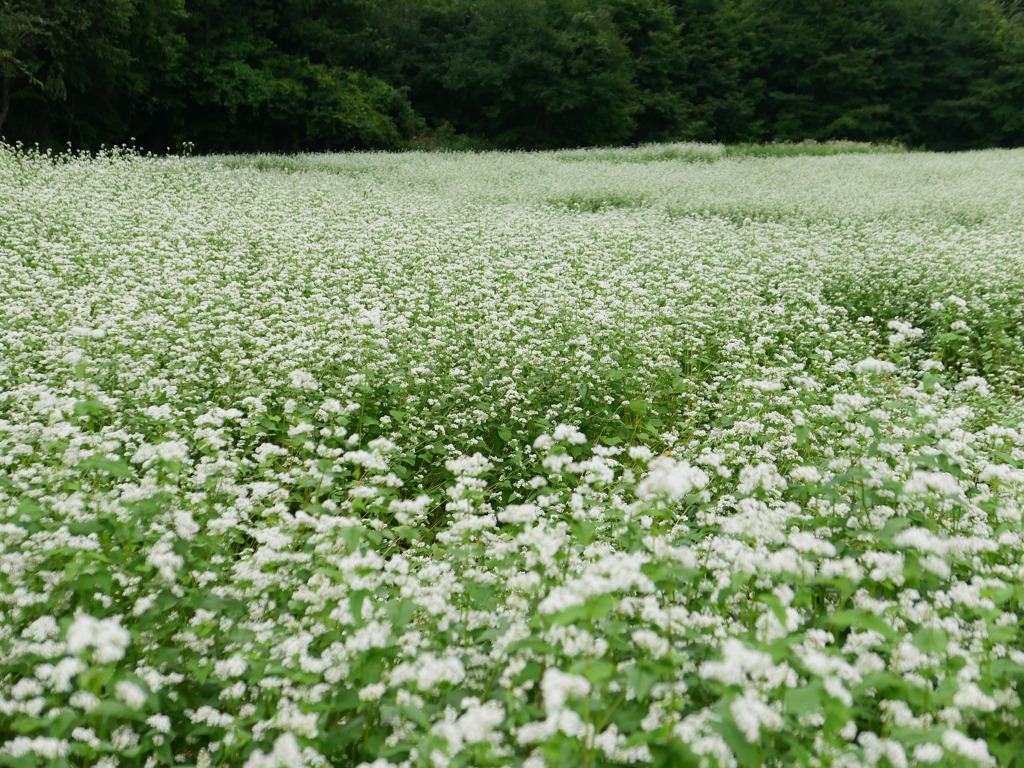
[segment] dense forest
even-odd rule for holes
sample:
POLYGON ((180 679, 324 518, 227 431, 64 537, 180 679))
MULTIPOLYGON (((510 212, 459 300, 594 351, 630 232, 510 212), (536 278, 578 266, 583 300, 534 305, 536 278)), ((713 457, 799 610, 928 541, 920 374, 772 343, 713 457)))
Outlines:
POLYGON ((1024 144, 1024 0, 416 0, 0 0, 0 134, 10 141, 86 148, 131 142, 152 151, 178 150, 190 141, 198 151, 275 151, 451 147, 549 148, 672 140, 742 142, 843 139, 894 142, 940 150, 1024 144))

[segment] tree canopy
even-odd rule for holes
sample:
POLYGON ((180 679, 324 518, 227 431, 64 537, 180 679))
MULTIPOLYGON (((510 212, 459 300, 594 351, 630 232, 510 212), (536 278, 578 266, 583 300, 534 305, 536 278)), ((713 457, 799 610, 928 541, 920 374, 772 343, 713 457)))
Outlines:
POLYGON ((86 147, 132 141, 157 152, 191 141, 201 151, 280 151, 447 146, 549 148, 670 140, 743 141, 854 139, 944 149, 1024 145, 1024 8, 1018 0, 418 0, 0 0, 0 132, 8 141, 86 147))

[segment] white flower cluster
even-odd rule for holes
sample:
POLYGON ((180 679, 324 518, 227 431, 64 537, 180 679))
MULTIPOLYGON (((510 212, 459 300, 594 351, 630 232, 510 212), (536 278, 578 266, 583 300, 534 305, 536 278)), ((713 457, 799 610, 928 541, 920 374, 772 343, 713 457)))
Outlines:
POLYGON ((147 158, 119 151, 63 158, 0 147, 0 765, 430 768, 571 765, 993 766, 1011 764, 1019 752, 1024 672, 1024 397, 1024 180, 1021 151, 735 159, 720 147, 688 147, 691 162, 647 148, 546 153, 147 158))
POLYGON ((124 657, 131 638, 130 634, 121 624, 117 618, 97 619, 88 615, 82 614, 77 616, 67 631, 66 641, 68 651, 73 654, 81 654, 85 652, 97 663, 108 663, 118 661, 124 657))

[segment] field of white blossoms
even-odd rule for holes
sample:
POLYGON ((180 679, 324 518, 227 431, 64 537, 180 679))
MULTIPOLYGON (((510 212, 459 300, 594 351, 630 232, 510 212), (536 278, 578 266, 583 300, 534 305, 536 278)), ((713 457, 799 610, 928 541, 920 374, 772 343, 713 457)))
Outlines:
POLYGON ((657 766, 1024 766, 1024 150, 941 155, 896 152, 777 157, 685 145, 540 154, 434 154, 158 159, 124 151, 56 159, 0 145, 0 766, 178 766, 425 768, 657 766))

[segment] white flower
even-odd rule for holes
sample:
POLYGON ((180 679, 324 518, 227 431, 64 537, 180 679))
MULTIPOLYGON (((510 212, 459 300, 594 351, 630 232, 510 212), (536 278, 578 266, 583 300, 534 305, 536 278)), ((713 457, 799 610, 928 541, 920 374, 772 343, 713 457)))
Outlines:
POLYGON ((314 376, 308 371, 300 369, 289 372, 289 384, 293 389, 308 390, 315 390, 319 389, 319 384, 314 376))
POLYGON ((628 450, 628 455, 630 459, 646 462, 650 460, 655 454, 646 446, 639 445, 637 446, 630 446, 628 450))
POLYGON ((71 736, 74 740, 82 742, 95 749, 101 746, 101 742, 92 729, 81 727, 77 727, 72 730, 71 736))
POLYGON ((258 749, 251 753, 243 768, 309 768, 309 764, 305 759, 294 735, 290 733, 284 733, 275 740, 271 753, 267 754, 258 749))
POLYGON ((722 646, 723 657, 721 661, 707 661, 702 664, 699 671, 702 678, 714 680, 731 685, 739 685, 751 678, 762 677, 775 667, 771 657, 768 653, 747 648, 741 641, 735 638, 727 638, 722 646))
POLYGON ((146 563, 158 571, 160 578, 167 582, 176 580, 178 570, 184 566, 185 562, 183 557, 175 552, 173 543, 167 538, 155 543, 146 555, 146 563))
POLYGON ((102 328, 90 328, 79 326, 73 326, 68 331, 69 336, 93 339, 102 339, 106 337, 107 333, 106 329, 102 328))
POLYGON ((989 752, 987 745, 983 739, 971 739, 959 731, 951 729, 945 731, 942 736, 942 745, 947 750, 967 758, 982 766, 997 766, 996 762, 989 752))
POLYGON ((319 735, 318 718, 315 712, 302 713, 296 705, 289 703, 280 707, 275 714, 273 722, 276 728, 311 739, 315 738, 319 735))
POLYGON ((471 744, 487 740, 495 729, 504 721, 505 713, 504 707, 499 703, 492 700, 481 705, 477 704, 469 707, 464 714, 459 717, 457 723, 464 741, 471 744))
POLYGON ((390 681, 393 688, 413 680, 420 691, 427 692, 434 690, 443 683, 457 685, 465 679, 466 671, 462 662, 453 656, 439 657, 432 653, 422 653, 417 658, 415 663, 401 662, 392 670, 390 681))
POLYGON ((151 406, 144 408, 142 413, 149 418, 158 421, 169 421, 173 418, 173 414, 169 404, 165 403, 164 404, 151 406))
POLYGON ((151 726, 154 730, 164 734, 170 733, 171 729, 171 720, 167 715, 157 714, 147 718, 146 723, 151 726))
POLYGON ((891 346, 899 346, 909 339, 916 339, 921 337, 924 332, 922 329, 914 327, 909 323, 894 320, 888 322, 887 327, 895 332, 889 336, 888 341, 891 346))
POLYGON ((358 695, 360 701, 379 701, 383 696, 387 689, 383 683, 376 683, 365 686, 359 690, 358 695))
POLYGON ((737 726, 749 743, 754 743, 758 741, 762 727, 771 730, 777 730, 783 726, 783 719, 781 715, 758 698, 751 692, 747 691, 741 696, 733 700, 730 705, 730 711, 737 726))
POLYGON ((69 702, 72 706, 88 712, 94 709, 102 703, 98 697, 88 691, 78 690, 73 692, 69 698, 69 702))
POLYGON ((669 651, 671 646, 668 639, 651 630, 642 629, 633 631, 631 638, 634 644, 648 653, 652 658, 659 658, 665 656, 669 651))
POLYGON ((96 619, 88 615, 80 614, 69 627, 66 640, 69 652, 79 654, 88 649, 93 648, 92 660, 102 664, 117 661, 123 658, 131 639, 129 632, 122 627, 118 619, 96 619))
POLYGON ((506 507, 496 515, 497 519, 504 523, 508 523, 523 524, 532 522, 537 519, 541 512, 540 508, 532 504, 523 504, 521 505, 510 505, 506 507))
POLYGON ((822 476, 820 472, 817 468, 810 466, 799 466, 794 468, 788 473, 789 478, 798 483, 815 483, 820 481, 822 476))
POLYGON ((215 662, 214 667, 214 674, 218 677, 224 679, 229 679, 239 677, 244 674, 248 667, 248 664, 244 658, 238 655, 232 656, 215 662))
POLYGON ((922 744, 915 747, 913 753, 913 758, 917 763, 928 764, 940 762, 945 752, 942 747, 936 744, 930 743, 922 744))
POLYGON ((937 471, 914 470, 908 480, 903 487, 905 493, 912 495, 926 495, 932 492, 942 495, 962 497, 964 492, 956 478, 947 472, 937 471))
POLYGON ((65 740, 48 737, 17 737, 0 744, 0 755, 7 755, 16 758, 32 755, 41 758, 53 760, 67 755, 69 745, 65 740))
POLYGON ((133 463, 146 465, 156 460, 186 464, 190 463, 188 446, 183 440, 168 440, 157 444, 143 443, 131 458, 133 463))
POLYGON ((786 488, 785 479, 780 475, 774 463, 761 462, 757 464, 744 466, 740 471, 737 491, 741 494, 751 494, 759 488, 769 492, 786 488))
POLYGON ((708 482, 708 476, 704 471, 684 461, 678 461, 666 456, 659 456, 649 463, 649 474, 637 485, 637 496, 642 499, 649 499, 661 495, 674 503, 693 490, 705 487, 708 482))
POLYGON ((858 373, 865 374, 887 374, 895 371, 896 367, 893 363, 869 357, 859 362, 854 366, 854 370, 858 373))
POLYGON ((41 681, 49 685, 54 692, 64 693, 71 691, 73 679, 87 667, 76 657, 66 657, 55 665, 45 664, 35 667, 35 675, 41 681))
POLYGON ((977 376, 969 376, 957 383, 954 388, 957 391, 967 391, 974 390, 982 397, 989 397, 991 394, 987 380, 985 378, 977 376))
POLYGON ((477 452, 470 456, 464 456, 454 459, 446 460, 445 465, 446 469, 458 477, 477 477, 493 469, 494 464, 484 457, 481 453, 477 452))
POLYGON ((953 698, 953 704, 960 709, 974 709, 983 712, 994 712, 998 706, 994 698, 985 694, 974 682, 967 682, 962 684, 953 698))
POLYGON ((474 698, 467 698, 461 703, 465 711, 455 720, 448 719, 433 726, 432 732, 444 738, 448 741, 452 755, 462 751, 465 744, 474 744, 489 740, 494 736, 494 731, 504 721, 505 713, 504 707, 499 702, 491 701, 481 704, 474 698))
POLYGON ((118 681, 115 686, 115 694, 117 698, 123 702, 130 708, 134 710, 139 710, 145 705, 147 696, 146 692, 136 684, 129 681, 118 681))
POLYGON ((587 679, 578 675, 568 674, 552 666, 545 670, 541 683, 541 690, 545 709, 550 712, 562 709, 569 698, 585 696, 590 693, 591 685, 587 679))
POLYGON ((572 445, 581 445, 587 442, 586 436, 575 427, 570 425, 560 424, 555 427, 552 436, 554 441, 562 442, 566 442, 572 445))

